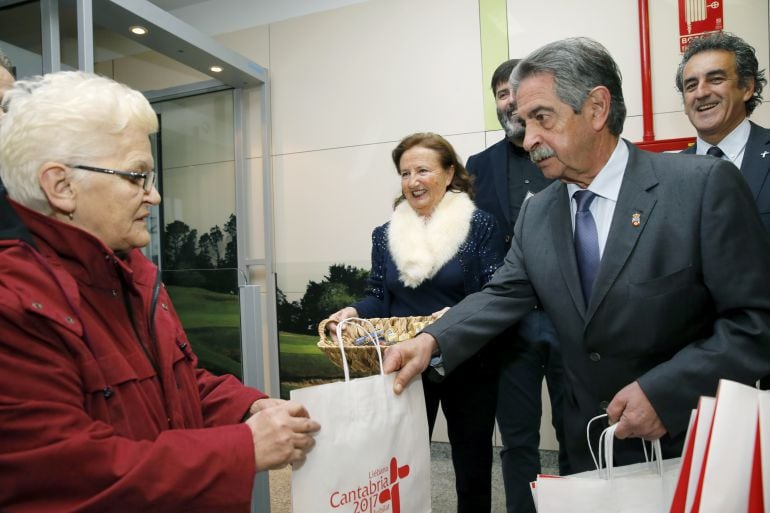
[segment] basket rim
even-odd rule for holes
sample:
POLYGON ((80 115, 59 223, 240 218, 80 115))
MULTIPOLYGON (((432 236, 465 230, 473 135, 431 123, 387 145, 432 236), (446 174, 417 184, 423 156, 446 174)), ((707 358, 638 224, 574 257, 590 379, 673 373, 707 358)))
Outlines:
MULTIPOLYGON (((394 322, 402 319, 406 319, 407 323, 412 322, 426 322, 431 323, 436 320, 436 319, 429 315, 427 316, 414 316, 398 317, 400 316, 368 318, 365 319, 375 325, 377 322, 388 321, 394 322)), ((331 337, 327 337, 326 325, 334 320, 327 318, 318 323, 318 332, 320 339, 316 346, 320 347, 338 347, 338 344, 331 339, 331 337)), ((343 342, 344 348, 373 349, 375 346, 358 346, 343 342)))

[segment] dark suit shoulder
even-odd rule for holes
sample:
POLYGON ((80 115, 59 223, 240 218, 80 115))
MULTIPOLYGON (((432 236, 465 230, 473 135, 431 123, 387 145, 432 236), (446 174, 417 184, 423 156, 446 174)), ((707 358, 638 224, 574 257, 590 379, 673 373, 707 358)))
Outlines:
POLYGON ((470 166, 474 163, 478 164, 478 161, 494 157, 494 156, 500 152, 507 153, 507 146, 509 143, 507 139, 503 139, 490 146, 482 151, 472 155, 468 158, 466 167, 469 167, 469 171, 471 171, 470 166))
POLYGON ((765 142, 770 142, 770 129, 767 128, 750 121, 751 129, 750 134, 750 138, 754 137, 758 137, 760 139, 765 139, 765 142))
POLYGON ((702 190, 713 179, 729 182, 743 182, 740 171, 730 162, 708 156, 680 153, 657 153, 638 150, 632 151, 624 180, 629 179, 635 181, 644 189, 650 189, 657 185, 662 186, 669 190, 677 190, 679 195, 687 195, 697 190, 702 190))
POLYGON ((752 157, 756 157, 756 155, 760 155, 761 159, 765 159, 766 153, 762 156, 762 152, 765 151, 770 144, 770 130, 755 123, 750 122, 751 127, 744 155, 744 160, 752 160, 756 161, 756 158, 752 159, 752 157))

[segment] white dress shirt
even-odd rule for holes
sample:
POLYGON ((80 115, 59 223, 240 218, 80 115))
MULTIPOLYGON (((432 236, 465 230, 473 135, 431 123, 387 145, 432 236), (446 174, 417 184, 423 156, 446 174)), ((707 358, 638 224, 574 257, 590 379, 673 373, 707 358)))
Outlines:
MULTIPOLYGON (((589 208, 597 227, 600 257, 603 255, 619 193, 629 156, 628 148, 623 140, 619 138, 618 143, 609 160, 592 181, 588 189, 596 195, 589 208)), ((574 197, 574 193, 582 188, 575 184, 566 184, 571 199, 570 204, 573 232, 575 227, 575 214, 577 207, 574 197)))
MULTIPOLYGON (((724 153, 723 160, 727 160, 731 162, 740 169, 750 133, 751 127, 748 118, 744 118, 744 120, 731 132, 720 141, 717 145, 724 153)), ((696 140, 696 154, 701 155, 705 155, 712 145, 697 137, 696 140)))

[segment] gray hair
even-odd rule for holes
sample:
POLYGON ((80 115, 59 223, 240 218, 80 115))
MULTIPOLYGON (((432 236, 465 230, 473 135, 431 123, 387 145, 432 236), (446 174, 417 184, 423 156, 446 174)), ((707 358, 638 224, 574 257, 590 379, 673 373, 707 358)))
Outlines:
MULTIPOLYGON (((83 163, 112 156, 124 130, 134 128, 150 134, 156 132, 158 127, 156 114, 142 94, 110 79, 89 73, 68 71, 53 73, 16 82, 5 94, 2 104, 7 112, 0 121, 0 175, 11 198, 32 209, 48 214, 52 211, 38 181, 37 172, 45 162, 57 162, 63 164, 83 163)), ((75 171, 82 176, 87 173, 75 171)))
POLYGON ((514 70, 510 80, 515 91, 522 80, 530 76, 540 74, 553 75, 555 92, 561 101, 570 106, 575 113, 579 113, 591 91, 598 86, 604 86, 609 90, 611 97, 610 110, 608 120, 608 130, 614 135, 619 136, 622 131, 626 115, 626 109, 623 98, 621 73, 616 63, 603 45, 589 38, 575 37, 550 43, 533 52, 519 63, 514 70))
POLYGON ((747 87, 749 80, 753 78, 754 86, 754 94, 744 103, 748 117, 762 101, 762 90, 767 81, 764 76, 765 69, 760 71, 755 49, 740 37, 724 32, 718 32, 702 37, 693 39, 689 44, 678 67, 675 80, 677 89, 684 95, 683 73, 685 66, 694 55, 706 51, 726 51, 735 55, 736 70, 738 77, 738 83, 740 87, 747 87))

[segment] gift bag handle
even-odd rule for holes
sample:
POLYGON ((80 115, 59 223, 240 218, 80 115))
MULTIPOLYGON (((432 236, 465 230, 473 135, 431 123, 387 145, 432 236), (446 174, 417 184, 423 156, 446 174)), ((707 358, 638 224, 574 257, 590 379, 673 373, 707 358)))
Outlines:
MULTIPOLYGON (((593 421, 609 416, 606 413, 595 417, 588 421, 586 431, 586 435, 590 453, 598 472, 602 470, 602 461, 606 462, 607 480, 613 480, 614 469, 613 446, 614 448, 615 431, 617 427, 617 423, 611 425, 603 430, 599 437, 598 460, 595 456, 590 439, 590 426, 593 421)), ((641 439, 646 462, 651 461, 651 458, 655 460, 658 473, 662 478, 663 474, 663 462, 661 445, 659 439, 650 441, 652 448, 652 453, 648 458, 646 441, 641 439)))
POLYGON ((376 328, 369 320, 355 317, 350 317, 338 322, 336 329, 337 341, 342 357, 343 369, 346 383, 350 381, 349 370, 342 337, 342 328, 344 324, 359 323, 370 326, 366 330, 366 335, 373 343, 376 349, 380 367, 380 374, 384 376, 383 366, 382 353, 378 337, 374 335, 376 332, 376 328))

